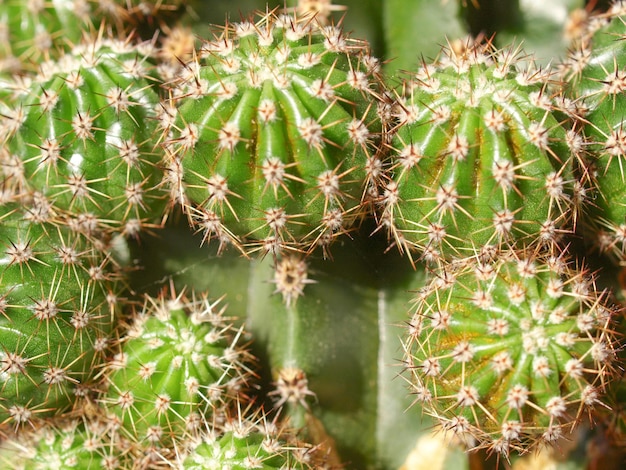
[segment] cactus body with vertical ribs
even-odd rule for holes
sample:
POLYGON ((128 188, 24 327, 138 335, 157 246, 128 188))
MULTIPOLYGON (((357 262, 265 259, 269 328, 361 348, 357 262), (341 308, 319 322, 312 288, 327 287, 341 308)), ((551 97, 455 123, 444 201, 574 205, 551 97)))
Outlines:
POLYGON ((548 88, 549 72, 537 68, 520 57, 515 49, 496 50, 485 44, 464 44, 461 50, 444 50, 441 58, 433 63, 425 63, 406 82, 398 97, 396 117, 399 121, 391 145, 388 176, 381 189, 382 208, 381 223, 388 227, 392 241, 404 250, 417 250, 426 260, 469 256, 481 246, 555 244, 563 233, 571 230, 573 189, 572 156, 577 139, 563 128, 555 116, 556 105, 548 88))
POLYGON ((26 197, 35 192, 41 193, 49 200, 53 216, 96 238, 107 232, 120 232, 133 236, 137 235, 145 225, 160 223, 163 201, 158 188, 163 176, 158 164, 161 158, 153 138, 157 123, 158 84, 151 56, 153 52, 151 45, 98 38, 76 47, 57 61, 44 63, 41 73, 33 79, 25 79, 13 93, 14 98, 4 105, 4 119, 1 124, 5 142, 0 152, 0 170, 5 178, 5 189, 20 197, 26 197))
POLYGON ((317 245, 327 246, 334 238, 349 229, 363 214, 362 203, 379 170, 376 149, 382 128, 378 114, 381 105, 377 61, 370 56, 365 44, 349 39, 339 27, 318 25, 315 20, 288 15, 265 14, 257 23, 247 20, 227 26, 212 39, 203 43, 196 60, 186 64, 172 90, 171 115, 165 126, 173 199, 183 204, 198 228, 205 231, 207 238, 218 238, 220 242, 247 243, 254 249, 277 254, 286 248, 310 250, 317 245))

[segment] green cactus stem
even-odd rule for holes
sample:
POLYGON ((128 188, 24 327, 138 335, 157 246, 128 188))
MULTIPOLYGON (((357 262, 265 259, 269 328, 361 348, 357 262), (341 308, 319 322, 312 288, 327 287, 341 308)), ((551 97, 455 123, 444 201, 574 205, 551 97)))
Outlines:
POLYGON ((109 365, 107 374, 108 390, 101 400, 113 415, 117 416, 127 438, 141 446, 177 446, 184 436, 192 436, 201 430, 201 423, 210 421, 212 415, 225 407, 229 400, 245 392, 245 384, 251 376, 249 352, 245 349, 242 329, 233 329, 218 301, 211 302, 206 297, 163 292, 158 298, 147 297, 142 309, 135 314, 127 332, 119 341, 120 351, 109 365))
POLYGON ((32 422, 38 417, 57 415, 71 408, 77 397, 81 395, 104 361, 106 348, 118 311, 117 299, 120 294, 112 264, 104 253, 64 227, 32 221, 30 213, 8 210, 8 204, 1 207, 8 212, 0 217, 0 349, 0 427, 18 427, 32 422))
POLYGON ((0 0, 0 71, 17 72, 32 71, 37 70, 39 64, 46 60, 58 58, 64 51, 69 51, 84 38, 94 35, 101 26, 108 30, 114 30, 122 36, 129 35, 133 30, 142 32, 148 38, 152 37, 157 26, 182 9, 183 0, 161 0, 155 1, 133 0, 75 0, 69 1, 23 0, 0 0))
POLYGON ((573 132, 568 133, 555 116, 555 100, 548 88, 550 73, 537 68, 516 49, 495 50, 490 44, 465 42, 449 46, 436 63, 424 65, 403 84, 398 97, 396 117, 399 123, 392 139, 386 180, 381 189, 381 225, 387 228, 393 243, 403 251, 416 251, 426 260, 468 256, 481 246, 535 244, 555 246, 563 234, 571 231, 572 219, 579 194, 574 192, 572 161, 579 139, 573 132))
POLYGON ((323 455, 317 448, 296 441, 292 433, 284 429, 277 423, 264 415, 259 416, 258 412, 251 417, 249 411, 237 409, 234 416, 227 416, 223 424, 215 427, 197 439, 184 459, 180 468, 186 470, 243 470, 255 468, 266 470, 279 469, 307 470, 329 468, 323 465, 323 455))
POLYGON ((381 104, 378 62, 370 56, 365 43, 349 39, 338 26, 320 26, 312 18, 266 13, 255 23, 248 20, 228 25, 200 47, 197 59, 185 65, 178 81, 171 87, 172 99, 163 120, 173 202, 182 204, 195 226, 206 234, 207 239, 216 238, 222 243, 250 244, 246 249, 276 254, 286 249, 310 250, 319 245, 326 247, 337 236, 347 231, 364 212, 363 202, 380 169, 375 150, 382 128, 378 114, 381 104))
POLYGON ((70 420, 56 423, 41 428, 33 432, 25 433, 4 443, 4 448, 0 456, 0 462, 4 468, 10 468, 14 470, 34 470, 87 469, 96 468, 104 470, 132 469, 132 464, 125 455, 123 447, 115 436, 115 430, 101 420, 70 420))
POLYGON ((75 49, 57 61, 45 63, 38 77, 17 83, 16 98, 4 104, 4 119, 0 123, 4 141, 0 153, 0 173, 3 177, 5 189, 22 198, 38 191, 48 199, 57 218, 77 225, 76 229, 96 238, 103 232, 120 232, 135 237, 145 226, 158 225, 162 216, 165 195, 158 188, 164 175, 158 165, 161 155, 153 139, 157 123, 158 84, 151 56, 154 52, 151 45, 117 41, 100 38, 75 49), (81 224, 80 219, 92 221, 81 224))
POLYGON ((609 254, 616 261, 626 260, 626 176, 624 170, 626 155, 626 133, 623 126, 626 115, 626 77, 623 70, 626 65, 626 3, 616 1, 608 12, 593 16, 585 33, 562 65, 564 78, 568 92, 582 113, 583 133, 587 141, 588 158, 584 176, 589 180, 594 203, 588 205, 583 221, 587 240, 601 252, 609 254))
POLYGON ((576 269, 560 258, 510 252, 500 253, 497 259, 487 260, 475 257, 441 271, 431 284, 416 295, 414 313, 409 323, 405 340, 406 362, 411 384, 411 391, 427 412, 439 419, 445 429, 464 439, 470 447, 482 447, 507 455, 511 451, 525 452, 542 442, 552 443, 575 426, 586 412, 603 404, 604 385, 614 377, 613 367, 615 340, 611 324, 617 308, 610 304, 605 293, 596 291, 593 276, 585 268, 576 269))

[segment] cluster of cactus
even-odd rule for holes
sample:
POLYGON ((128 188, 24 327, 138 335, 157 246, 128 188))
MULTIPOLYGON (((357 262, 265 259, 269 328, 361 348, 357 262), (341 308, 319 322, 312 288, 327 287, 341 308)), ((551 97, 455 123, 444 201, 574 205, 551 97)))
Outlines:
MULTIPOLYGON (((353 40, 333 14, 344 9, 328 0, 310 0, 263 10, 196 36, 185 25, 201 28, 202 5, 179 1, 95 1, 58 2, 0 0, 0 464, 14 468, 133 468, 246 469, 415 468, 400 432, 413 445, 434 426, 460 449, 509 460, 532 451, 561 446, 584 428, 626 459, 622 295, 616 270, 626 262, 624 94, 626 90, 626 3, 614 2, 606 12, 587 15, 565 58, 543 67, 516 45, 500 47, 482 35, 449 40, 433 60, 424 59, 392 80, 366 40, 353 40)), ((459 8, 474 15, 480 1, 459 8)))

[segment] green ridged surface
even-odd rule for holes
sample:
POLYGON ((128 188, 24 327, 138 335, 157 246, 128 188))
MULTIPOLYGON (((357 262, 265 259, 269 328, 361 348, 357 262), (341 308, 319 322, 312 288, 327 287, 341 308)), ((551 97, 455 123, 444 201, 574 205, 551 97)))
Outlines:
POLYGON ((0 0, 0 71, 16 72, 35 71, 40 63, 51 58, 58 58, 63 51, 69 51, 86 36, 94 36, 100 27, 126 35, 140 33, 146 38, 151 38, 157 26, 169 19, 175 17, 185 2, 181 0, 161 0, 155 1, 127 0, 0 0))
POLYGON ((407 250, 417 250, 426 260, 471 255, 475 249, 484 245, 519 244, 538 244, 553 245, 563 233, 572 229, 568 225, 573 214, 572 152, 568 144, 576 140, 567 133, 554 115, 555 103, 547 86, 549 74, 534 67, 531 61, 524 62, 519 51, 512 49, 496 51, 485 45, 459 44, 463 51, 444 50, 441 58, 433 64, 424 64, 405 83, 395 110, 399 123, 391 144, 388 179, 381 189, 383 224, 389 227, 392 242, 407 250))
POLYGON ((208 436, 191 451, 182 464, 181 469, 190 470, 245 470, 253 468, 266 470, 279 469, 285 469, 302 470, 315 468, 306 463, 310 458, 306 453, 311 453, 312 449, 301 448, 284 442, 276 438, 275 433, 269 433, 260 426, 245 422, 238 424, 238 429, 227 432, 219 436, 208 436))
POLYGON ((105 423, 96 421, 84 423, 78 420, 66 422, 60 422, 23 435, 16 439, 10 439, 4 442, 0 454, 0 464, 13 470, 84 470, 93 469, 112 470, 131 469, 132 465, 119 443, 115 441, 115 433, 111 428, 107 428, 105 423))
POLYGON ((603 405, 603 385, 616 375, 613 367, 615 342, 611 322, 616 310, 603 293, 595 290, 594 281, 589 272, 567 266, 562 259, 503 253, 496 261, 469 260, 459 267, 440 273, 430 286, 416 295, 414 311, 405 337, 406 363, 416 401, 422 403, 427 413, 439 418, 444 428, 455 433, 471 446, 483 447, 506 454, 514 450, 524 452, 542 442, 553 442, 571 429, 590 409, 603 405))
POLYGON ((166 146, 170 154, 169 168, 173 174, 172 197, 186 206, 193 219, 209 238, 250 244, 275 253, 286 247, 312 248, 317 244, 327 245, 334 237, 348 229, 361 214, 361 202, 377 171, 374 147, 380 136, 378 63, 370 57, 365 43, 348 39, 339 27, 320 28, 313 20, 297 20, 293 17, 268 14, 255 23, 248 21, 229 25, 201 46, 198 61, 185 65, 179 83, 173 88, 172 117, 163 125, 170 133, 166 146))
POLYGON ((17 98, 4 105, 4 121, 0 124, 5 132, 5 142, 0 153, 0 170, 5 178, 4 187, 21 197, 40 191, 50 201, 57 218, 79 218, 84 215, 95 219, 96 232, 113 230, 135 236, 145 225, 159 224, 165 204, 165 194, 161 194, 158 188, 163 176, 158 164, 161 158, 155 139, 158 85, 151 56, 152 50, 150 44, 138 45, 102 40, 76 48, 57 62, 48 63, 36 79, 15 83, 17 98))
POLYGON ((181 438, 198 432, 202 422, 210 421, 212 414, 240 392, 245 383, 248 372, 245 362, 247 354, 237 340, 243 341, 238 330, 233 330, 222 314, 221 307, 205 298, 163 297, 147 299, 143 310, 135 316, 128 332, 120 341, 120 352, 109 366, 108 380, 109 388, 101 401, 119 418, 128 438, 140 444, 160 443, 166 445, 181 438))
POLYGON ((67 47, 72 43, 77 43, 81 38, 83 28, 87 31, 92 24, 92 17, 94 13, 93 4, 86 0, 70 1, 43 1, 1 0, 0 5, 0 59, 8 69, 15 68, 20 69, 31 61, 35 62, 44 60, 59 49, 67 47), (10 61, 18 61, 12 67, 10 61))
POLYGON ((626 24, 626 7, 616 3, 609 12, 594 17, 583 37, 564 62, 564 77, 569 93, 583 112, 582 132, 586 136, 589 153, 585 177, 590 180, 590 191, 593 195, 593 204, 588 204, 584 220, 587 238, 592 245, 622 261, 626 258, 626 177, 624 167, 626 156, 626 132, 623 127, 626 116, 626 76, 623 71, 626 66, 626 24))
POLYGON ((70 407, 77 397, 81 394, 104 360, 104 353, 117 309, 114 298, 118 293, 113 277, 108 271, 109 263, 104 254, 64 228, 30 221, 19 213, 7 212, 0 220, 0 366, 0 428, 5 424, 16 427, 40 417, 59 414, 70 407))

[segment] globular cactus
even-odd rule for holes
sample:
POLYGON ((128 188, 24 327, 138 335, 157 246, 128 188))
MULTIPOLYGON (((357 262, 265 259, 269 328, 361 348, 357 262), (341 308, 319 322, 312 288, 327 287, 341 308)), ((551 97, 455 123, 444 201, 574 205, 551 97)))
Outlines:
POLYGON ((244 392, 246 382, 252 375, 242 330, 234 328, 224 315, 224 308, 219 306, 219 301, 211 302, 205 297, 174 295, 170 298, 164 293, 157 298, 148 297, 142 309, 132 317, 130 327, 118 344, 120 351, 110 363, 107 372, 108 391, 102 396, 101 401, 112 416, 117 416, 125 436, 142 448, 180 446, 183 437, 191 438, 200 431, 204 422, 209 421, 214 414, 222 413, 228 402, 244 392))
POLYGON ((583 221, 588 240, 598 249, 619 261, 626 259, 626 200, 624 164, 626 156, 626 134, 623 121, 626 117, 626 77, 623 71, 626 61, 626 2, 616 2, 607 13, 595 16, 578 42, 562 65, 562 75, 569 94, 582 114, 583 129, 588 154, 583 176, 590 184, 593 203, 588 205, 583 221))
POLYGON ((22 470, 85 469, 96 468, 104 470, 132 469, 132 464, 125 454, 124 449, 115 435, 115 429, 107 426, 106 422, 101 420, 84 420, 74 419, 64 421, 48 427, 41 428, 33 432, 25 433, 18 438, 12 438, 4 443, 3 450, 0 454, 0 464, 13 470, 22 470))
POLYGON ((181 469, 190 470, 242 470, 256 468, 267 470, 280 469, 307 470, 329 468, 318 465, 321 453, 314 447, 297 442, 293 436, 267 417, 248 416, 239 410, 235 417, 227 417, 224 424, 206 433, 192 445, 191 449, 182 462, 181 469))
POLYGON ((617 346, 611 326, 616 310, 604 292, 596 290, 594 278, 585 268, 576 269, 561 258, 511 252, 499 254, 496 259, 472 258, 441 271, 416 297, 414 314, 409 324, 405 342, 406 362, 415 398, 427 412, 438 418, 446 430, 454 432, 471 446, 482 447, 508 455, 513 450, 524 452, 542 442, 553 442, 573 428, 589 410, 603 406, 604 385, 613 375, 612 368, 617 346))
POLYGON ((6 211, 0 218, 0 363, 0 427, 18 427, 34 422, 36 418, 59 414, 71 408, 76 398, 84 394, 105 358, 105 351, 119 312, 118 297, 120 290, 110 258, 103 252, 62 226, 32 221, 31 214, 12 209, 10 204, 4 204, 1 210, 6 211))
POLYGON ((22 198, 41 192, 48 200, 54 217, 95 238, 100 238, 108 232, 123 233, 134 237, 147 225, 159 225, 164 204, 158 188, 164 175, 158 165, 161 157, 154 139, 156 125, 156 108, 159 101, 158 82, 151 56, 154 52, 151 44, 127 42, 98 38, 84 44, 56 61, 47 62, 38 76, 15 83, 12 98, 3 107, 2 129, 4 142, 0 151, 0 173, 3 177, 5 189, 22 198))
POLYGON ((29 1, 9 0, 1 0, 0 5, 0 72, 19 73, 36 70, 40 62, 56 58, 65 51, 69 51, 85 37, 93 35, 101 27, 116 33, 121 37, 149 25, 154 33, 158 17, 164 23, 166 14, 171 14, 179 10, 183 2, 179 0, 161 0, 155 1, 133 0, 86 0, 60 1, 33 0, 29 1))
POLYGON ((391 144, 385 180, 381 189, 381 224, 389 230, 391 241, 404 251, 417 251, 422 258, 432 260, 469 256, 480 246, 556 244, 564 233, 571 231, 573 206, 580 194, 575 192, 572 165, 580 139, 572 132, 567 132, 555 114, 556 104, 550 86, 550 72, 536 67, 516 49, 495 50, 491 45, 466 41, 444 49, 441 57, 433 63, 425 63, 403 83, 395 108, 398 121, 391 144))
POLYGON ((228 25, 200 47, 197 59, 185 65, 171 88, 172 97, 163 118, 173 201, 183 205, 196 227, 222 243, 249 244, 245 249, 277 254, 286 249, 312 250, 317 244, 325 247, 337 236, 348 230, 363 213, 363 203, 380 167, 376 153, 382 127, 378 113, 383 105, 377 61, 371 57, 365 43, 348 39, 339 26, 321 26, 312 18, 270 14, 265 14, 255 23, 249 20, 228 25))

